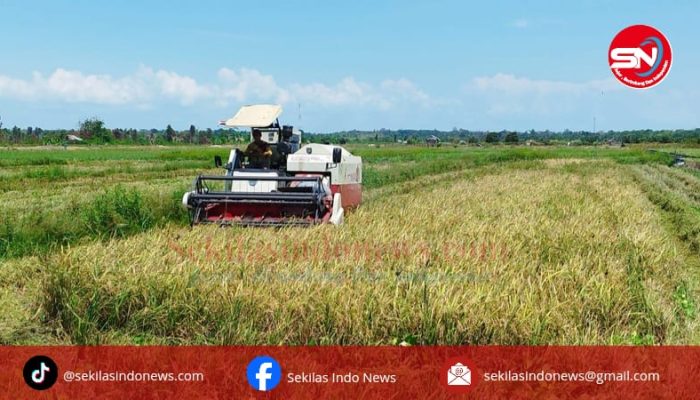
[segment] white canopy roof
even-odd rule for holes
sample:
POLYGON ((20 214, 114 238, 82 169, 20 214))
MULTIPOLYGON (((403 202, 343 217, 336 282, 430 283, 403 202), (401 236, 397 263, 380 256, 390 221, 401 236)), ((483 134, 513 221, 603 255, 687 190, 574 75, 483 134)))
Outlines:
POLYGON ((268 105, 262 104, 260 105, 248 105, 241 107, 235 116, 223 122, 222 125, 229 127, 266 127, 272 124, 279 116, 283 112, 281 105, 268 105))

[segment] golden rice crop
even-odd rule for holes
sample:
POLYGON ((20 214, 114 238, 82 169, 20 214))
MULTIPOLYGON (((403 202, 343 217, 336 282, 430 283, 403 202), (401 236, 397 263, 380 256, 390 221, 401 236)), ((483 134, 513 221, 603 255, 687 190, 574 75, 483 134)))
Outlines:
POLYGON ((631 178, 629 167, 603 161, 563 163, 524 162, 514 167, 493 168, 427 177, 373 191, 369 202, 349 215, 343 227, 322 226, 308 229, 224 229, 211 226, 188 228, 173 226, 124 239, 72 248, 45 260, 46 282, 39 305, 60 336, 73 343, 344 344, 387 344, 401 342, 432 344, 543 344, 684 343, 694 340, 694 321, 681 312, 676 293, 688 284, 687 266, 694 262, 688 251, 668 229, 654 207, 631 178))

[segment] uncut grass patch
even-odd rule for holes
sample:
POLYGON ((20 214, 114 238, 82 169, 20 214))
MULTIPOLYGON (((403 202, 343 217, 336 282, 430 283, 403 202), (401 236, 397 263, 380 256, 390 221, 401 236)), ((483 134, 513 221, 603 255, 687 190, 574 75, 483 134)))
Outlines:
POLYGON ((125 182, 151 181, 161 179, 185 176, 194 176, 199 172, 206 169, 207 165, 202 162, 179 162, 175 163, 166 163, 146 168, 135 168, 129 165, 109 168, 76 168, 60 166, 45 167, 26 171, 5 177, 0 182, 0 193, 11 191, 24 191, 28 187, 36 188, 41 187, 66 187, 87 182, 91 182, 94 187, 118 181, 125 182))
POLYGON ((677 235, 690 246, 693 251, 700 255, 700 196, 698 192, 700 188, 700 179, 690 172, 663 166, 638 166, 634 168, 634 176, 648 198, 662 210, 671 223, 677 235))
POLYGON ((0 149, 0 167, 12 166, 63 165, 94 161, 125 160, 186 160, 211 161, 215 155, 228 152, 227 148, 200 146, 165 147, 161 146, 86 146, 84 147, 69 147, 68 151, 60 147, 56 147, 41 149, 24 148, 0 149))
MULTIPOLYGON (((696 257, 684 265, 678 266, 685 271, 685 279, 681 280, 676 286, 674 294, 677 315, 681 318, 693 319, 696 314, 697 300, 700 295, 700 265, 697 260, 700 255, 700 198, 698 192, 700 185, 700 179, 693 170, 687 169, 672 168, 664 166, 636 166, 632 169, 634 178, 649 200, 658 207, 672 231, 688 248, 696 257)), ((696 329, 695 339, 700 337, 696 329)))
POLYGON ((107 239, 111 237, 121 237, 143 231, 175 221, 184 224, 187 220, 186 212, 179 205, 179 199, 184 188, 174 190, 170 192, 154 191, 142 191, 121 186, 116 186, 97 193, 96 195, 83 197, 78 196, 62 200, 68 203, 58 209, 35 207, 25 214, 20 215, 4 212, 0 216, 0 259, 54 251, 63 246, 77 245, 83 239, 107 239))

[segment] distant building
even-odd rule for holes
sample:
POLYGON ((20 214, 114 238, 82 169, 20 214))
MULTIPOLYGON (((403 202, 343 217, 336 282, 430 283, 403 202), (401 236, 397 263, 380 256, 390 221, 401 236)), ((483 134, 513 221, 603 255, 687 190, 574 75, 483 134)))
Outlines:
POLYGON ((83 139, 75 135, 70 134, 66 136, 66 141, 71 142, 82 142, 83 140, 83 139))

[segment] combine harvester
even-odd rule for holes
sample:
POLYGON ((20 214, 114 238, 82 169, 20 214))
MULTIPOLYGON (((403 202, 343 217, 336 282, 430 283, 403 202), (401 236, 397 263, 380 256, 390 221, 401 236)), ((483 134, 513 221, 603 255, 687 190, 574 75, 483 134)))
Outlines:
MULTIPOLYGON (((223 167, 226 171, 225 175, 215 176, 200 175, 194 181, 193 190, 184 194, 182 203, 190 212, 191 224, 212 223, 223 225, 267 226, 300 225, 304 226, 328 222, 337 225, 343 224, 345 209, 359 205, 362 197, 362 160, 341 147, 321 144, 309 144, 300 148, 302 132, 290 126, 280 126, 278 118, 283 108, 278 105, 249 105, 241 108, 232 119, 220 122, 222 126, 251 128, 251 140, 255 131, 260 131, 263 140, 269 143, 272 154, 262 165, 238 149, 231 150, 228 161, 223 167)), ((222 159, 216 155, 215 166, 222 167, 222 159)))

